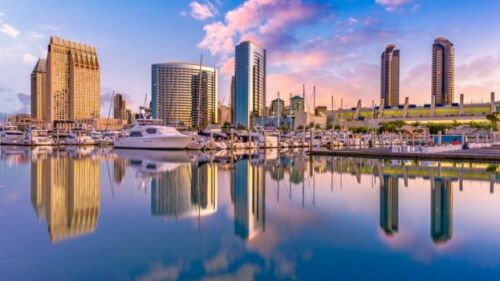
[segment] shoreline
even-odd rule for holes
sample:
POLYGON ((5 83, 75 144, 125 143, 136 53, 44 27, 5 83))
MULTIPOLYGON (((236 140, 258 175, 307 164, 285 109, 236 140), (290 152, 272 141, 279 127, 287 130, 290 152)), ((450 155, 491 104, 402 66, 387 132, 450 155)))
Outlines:
POLYGON ((352 157, 378 159, 394 159, 417 160, 435 160, 440 161, 444 160, 459 161, 490 162, 496 162, 500 163, 500 148, 480 148, 451 152, 429 153, 401 152, 391 152, 390 149, 385 149, 375 148, 373 149, 359 149, 355 150, 351 149, 331 150, 316 150, 308 151, 307 154, 313 156, 331 156, 352 157))

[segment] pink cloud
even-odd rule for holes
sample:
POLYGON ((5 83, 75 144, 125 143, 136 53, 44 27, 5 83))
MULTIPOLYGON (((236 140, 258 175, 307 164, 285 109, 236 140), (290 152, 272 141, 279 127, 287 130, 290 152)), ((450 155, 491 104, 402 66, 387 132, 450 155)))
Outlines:
POLYGON ((196 1, 194 1, 190 3, 191 13, 190 13, 192 17, 198 20, 204 20, 213 17, 217 14, 217 10, 214 5, 209 2, 203 4, 196 1))

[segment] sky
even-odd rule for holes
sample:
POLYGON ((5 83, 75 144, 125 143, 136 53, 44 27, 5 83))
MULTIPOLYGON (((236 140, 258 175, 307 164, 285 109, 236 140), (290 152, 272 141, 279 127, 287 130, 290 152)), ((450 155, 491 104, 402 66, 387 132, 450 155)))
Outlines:
POLYGON ((401 79, 400 102, 408 95, 411 103, 429 103, 431 94, 431 51, 434 38, 445 35, 455 46, 456 85, 455 100, 464 92, 466 102, 488 101, 491 91, 500 92, 500 43, 498 13, 500 9, 500 0, 334 0, 326 1, 304 0, 202 0, 190 1, 176 0, 122 1, 76 0, 71 1, 1 0, 0 5, 0 112, 13 113, 30 111, 30 74, 38 58, 45 57, 50 36, 59 36, 70 40, 92 45, 97 48, 101 69, 101 115, 107 116, 112 90, 123 93, 133 111, 151 97, 151 64, 170 61, 185 61, 198 63, 202 54, 204 64, 219 68, 219 101, 228 104, 230 78, 234 71, 234 47, 242 40, 252 40, 267 50, 267 104, 280 93, 282 98, 302 93, 302 84, 306 86, 306 107, 312 109, 312 88, 316 86, 316 105, 330 105, 334 96, 334 106, 338 107, 342 98, 345 107, 354 106, 358 99, 362 99, 364 105, 370 105, 372 101, 380 102, 380 56, 386 45, 393 43, 401 50, 401 79))

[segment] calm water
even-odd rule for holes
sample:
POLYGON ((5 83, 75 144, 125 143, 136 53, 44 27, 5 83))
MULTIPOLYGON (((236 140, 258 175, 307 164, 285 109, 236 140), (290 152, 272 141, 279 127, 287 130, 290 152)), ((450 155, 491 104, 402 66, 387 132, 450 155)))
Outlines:
POLYGON ((487 163, 413 162, 336 158, 308 158, 300 152, 278 153, 274 151, 250 157, 222 157, 197 153, 100 150, 88 148, 54 152, 1 146, 0 167, 0 280, 268 280, 358 280, 375 279, 398 280, 500 280, 500 192, 496 189, 500 178, 495 166, 487 163))

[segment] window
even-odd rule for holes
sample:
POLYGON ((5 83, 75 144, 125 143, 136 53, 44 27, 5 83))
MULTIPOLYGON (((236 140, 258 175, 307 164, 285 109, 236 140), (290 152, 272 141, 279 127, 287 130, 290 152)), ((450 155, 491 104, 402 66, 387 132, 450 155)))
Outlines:
POLYGON ((146 131, 148 134, 155 134, 157 133, 157 129, 155 128, 147 128, 146 131))
POLYGON ((141 137, 143 136, 141 132, 137 131, 133 131, 135 132, 131 132, 129 136, 130 137, 141 137))

